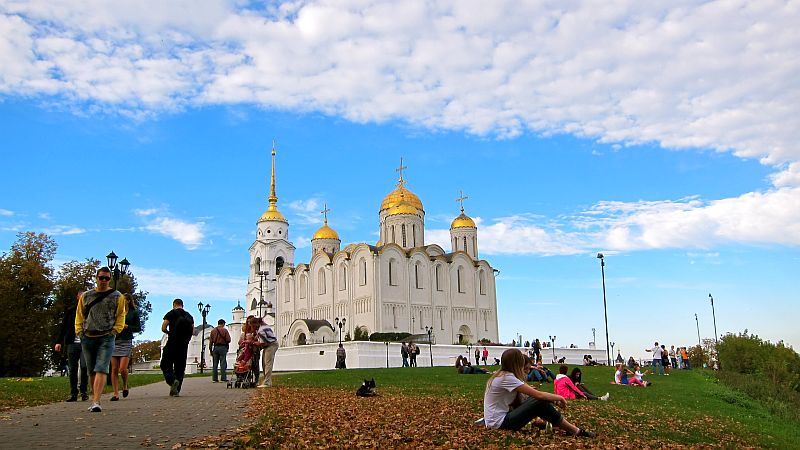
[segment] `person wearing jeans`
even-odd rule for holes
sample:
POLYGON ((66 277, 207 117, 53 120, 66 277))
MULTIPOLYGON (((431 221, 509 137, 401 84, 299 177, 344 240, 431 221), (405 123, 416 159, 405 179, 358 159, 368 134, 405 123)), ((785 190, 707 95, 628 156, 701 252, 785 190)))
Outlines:
MULTIPOLYGON (((80 339, 75 333, 75 319, 77 303, 65 310, 57 342, 54 346, 55 352, 61 352, 63 347, 66 351, 70 385, 70 397, 65 401, 70 402, 76 402, 80 391, 82 401, 88 400, 87 388, 88 382, 88 374, 85 360, 83 357, 80 339), (80 367, 80 385, 78 384, 79 374, 80 367)), ((84 291, 77 292, 77 299, 79 300, 84 291)))
POLYGON ((212 382, 219 382, 218 371, 218 365, 221 373, 221 381, 227 382, 227 356, 231 340, 231 336, 226 328, 224 319, 219 319, 217 327, 212 330, 209 337, 212 360, 212 382))
POLYGON ((662 349, 656 341, 652 349, 646 349, 646 351, 654 353, 653 354, 652 364, 653 368, 653 374, 656 375, 660 372, 661 375, 664 375, 664 369, 662 363, 662 358, 661 353, 662 349))

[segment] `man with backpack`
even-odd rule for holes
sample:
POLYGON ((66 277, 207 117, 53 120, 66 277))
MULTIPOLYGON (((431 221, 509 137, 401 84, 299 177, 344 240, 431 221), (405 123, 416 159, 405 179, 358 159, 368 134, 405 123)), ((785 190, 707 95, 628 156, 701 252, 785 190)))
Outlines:
POLYGON ((183 300, 177 297, 173 302, 173 309, 166 314, 163 319, 161 330, 169 336, 163 350, 160 366, 166 382, 170 387, 169 396, 179 396, 184 376, 189 342, 195 333, 193 316, 183 309, 183 300))
POLYGON ((88 409, 92 412, 101 412, 100 400, 106 381, 115 344, 115 336, 123 330, 125 323, 126 303, 124 295, 109 286, 111 278, 111 270, 107 267, 101 267, 96 274, 97 286, 83 294, 78 301, 74 325, 76 334, 80 339, 82 350, 90 377, 90 383, 92 387, 92 404, 88 409))

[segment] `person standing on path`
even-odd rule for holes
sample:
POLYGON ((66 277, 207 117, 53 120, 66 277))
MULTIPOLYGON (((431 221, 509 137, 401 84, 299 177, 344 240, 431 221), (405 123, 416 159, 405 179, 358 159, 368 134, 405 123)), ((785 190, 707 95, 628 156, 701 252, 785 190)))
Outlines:
POLYGON ((418 348, 416 344, 412 342, 409 345, 410 367, 417 367, 416 357, 418 353, 418 348))
POLYGON ((63 347, 66 352, 68 366, 70 386, 70 397, 65 401, 70 402, 77 401, 79 390, 82 402, 88 399, 87 389, 88 379, 88 374, 85 360, 82 353, 80 338, 75 332, 75 323, 77 304, 84 291, 78 291, 75 304, 66 308, 54 350, 60 353, 63 347), (78 370, 80 366, 80 387, 78 384, 78 370))
POLYGON ((659 342, 655 342, 654 347, 650 349, 644 349, 648 352, 652 352, 652 358, 653 374, 657 375, 659 371, 664 376, 664 369, 662 363, 661 350, 662 350, 658 343, 659 342))
POLYGON ((110 400, 115 401, 119 401, 119 382, 118 375, 121 375, 123 384, 122 393, 123 398, 127 398, 129 393, 128 378, 128 366, 132 350, 134 333, 139 333, 142 329, 140 316, 138 310, 132 297, 126 297, 126 305, 125 324, 122 332, 117 335, 115 341, 115 348, 112 354, 111 365, 111 378, 113 389, 113 395, 110 400))
POLYGON ((343 344, 340 343, 337 349, 336 354, 336 362, 335 369, 346 369, 346 352, 344 348, 343 349, 343 344))
MULTIPOLYGON (((257 387, 263 388, 272 386, 271 380, 275 355, 278 349, 278 345, 277 338, 272 327, 265 322, 266 318, 264 318, 257 332, 258 341, 263 349, 262 352, 262 367, 264 374, 264 379, 257 387)), ((345 351, 342 347, 341 351, 345 351)))
POLYGON ((401 346, 402 367, 409 367, 408 359, 409 357, 409 352, 408 347, 404 341, 401 346))
POLYGON ((227 356, 231 339, 230 333, 225 327, 226 323, 224 319, 218 319, 218 326, 212 329, 209 338, 209 348, 211 349, 212 363, 212 382, 219 382, 218 371, 218 365, 221 373, 221 381, 227 382, 227 356))
POLYGON ((183 300, 177 297, 173 302, 173 309, 166 314, 163 319, 161 330, 168 335, 167 342, 163 349, 160 365, 165 381, 170 387, 169 396, 179 396, 184 376, 189 342, 195 333, 193 316, 183 309, 183 300))
POLYGON ((75 333, 80 337, 82 350, 90 376, 92 388, 92 404, 88 409, 92 412, 101 412, 100 400, 106 381, 114 346, 115 336, 123 330, 125 318, 125 296, 118 291, 110 288, 111 272, 108 267, 101 267, 96 274, 97 287, 84 293, 78 301, 75 320, 75 333))
POLYGON ((482 353, 482 357, 483 365, 487 365, 487 361, 489 354, 487 347, 484 347, 482 353))
POLYGON ((480 350, 477 346, 475 349, 474 355, 476 363, 476 366, 480 364, 481 351, 480 350))

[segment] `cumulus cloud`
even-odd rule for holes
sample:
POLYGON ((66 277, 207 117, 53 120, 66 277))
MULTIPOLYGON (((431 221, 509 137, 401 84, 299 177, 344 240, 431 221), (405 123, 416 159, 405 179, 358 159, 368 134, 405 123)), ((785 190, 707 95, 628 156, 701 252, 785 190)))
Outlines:
POLYGON ((86 233, 88 231, 85 229, 73 226, 57 225, 58 226, 48 227, 43 230, 45 233, 51 236, 68 235, 73 235, 86 233))
POLYGON ((316 198, 311 198, 304 200, 296 200, 288 203, 287 206, 293 212, 297 218, 294 222, 300 225, 307 225, 320 224, 324 221, 321 212, 322 206, 320 200, 316 198))
POLYGON ((492 1, 453 1, 323 0, 257 5, 211 0, 198 9, 196 2, 118 1, 5 1, 0 9, 0 49, 5 59, 0 71, 0 94, 56 96, 68 104, 90 106, 92 110, 128 111, 134 117, 192 106, 245 103, 275 108, 325 112, 359 122, 399 119, 418 126, 510 137, 530 130, 540 133, 568 133, 624 145, 653 142, 669 148, 711 148, 777 165, 800 160, 798 118, 800 101, 798 9, 790 1, 645 3, 629 0, 598 8, 594 3, 492 1))
POLYGON ((168 217, 158 217, 153 219, 150 223, 144 226, 144 229, 159 234, 169 237, 178 241, 185 245, 189 249, 195 249, 199 247, 203 241, 204 235, 203 228, 204 222, 191 223, 168 217))
POLYGON ((0 207, 0 216, 7 217, 13 216, 15 214, 13 211, 5 209, 1 209, 0 207))
MULTIPOLYGON (((778 245, 794 247, 800 246, 800 187, 776 189, 761 193, 753 192, 732 198, 710 201, 705 201, 695 197, 670 201, 614 202, 604 201, 574 215, 545 223, 535 216, 521 215, 496 219, 486 224, 478 223, 478 247, 481 254, 519 254, 564 255, 602 251, 607 253, 656 249, 709 249, 719 245, 738 243, 754 245, 778 245)), ((426 231, 426 240, 449 249, 449 230, 433 229, 426 231)), ((692 252, 689 256, 696 259, 700 253, 692 252)), ((712 257, 716 253, 704 253, 705 257, 712 257)))

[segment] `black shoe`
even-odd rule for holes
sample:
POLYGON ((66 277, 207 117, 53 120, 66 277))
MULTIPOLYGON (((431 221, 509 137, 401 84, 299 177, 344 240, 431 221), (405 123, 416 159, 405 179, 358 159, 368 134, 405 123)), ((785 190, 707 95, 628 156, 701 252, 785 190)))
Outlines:
POLYGON ((129 394, 129 390, 127 389, 123 389, 122 394, 123 398, 127 398, 129 394))
POLYGON ((72 396, 65 400, 67 402, 76 402, 77 400, 77 396, 72 396))
POLYGON ((590 431, 585 430, 580 428, 576 436, 582 437, 595 438, 596 436, 596 434, 590 431))
POLYGON ((82 394, 81 395, 81 400, 83 401, 87 401, 89 397, 88 398, 88 394, 84 393, 82 394))
POLYGON ((110 401, 119 401, 119 397, 115 396, 112 396, 110 399, 110 401))

